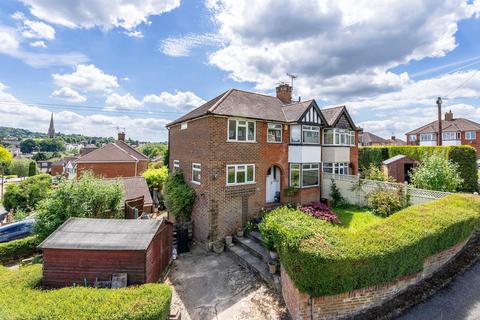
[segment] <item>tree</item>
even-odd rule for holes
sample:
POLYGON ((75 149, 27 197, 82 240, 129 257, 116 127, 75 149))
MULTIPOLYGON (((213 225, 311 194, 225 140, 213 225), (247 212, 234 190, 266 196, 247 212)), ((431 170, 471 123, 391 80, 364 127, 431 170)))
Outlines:
POLYGON ((418 188, 431 190, 455 192, 461 185, 463 181, 459 174, 458 165, 448 160, 440 153, 435 153, 428 157, 425 157, 419 166, 413 169, 411 176, 412 184, 418 188))
POLYGON ((169 173, 167 168, 165 167, 161 167, 163 168, 153 169, 149 169, 145 171, 141 176, 145 177, 147 183, 150 189, 157 188, 158 188, 159 192, 162 190, 163 185, 167 178, 169 173))
POLYGON ((40 174, 26 179, 17 184, 8 184, 5 192, 3 202, 5 209, 10 210, 33 210, 36 208, 40 201, 48 197, 51 189, 51 176, 47 174, 40 174))
POLYGON ((13 157, 11 153, 5 148, 0 146, 0 162, 8 162, 13 159, 13 157))
POLYGON ((8 175, 15 175, 19 177, 24 177, 28 176, 29 170, 29 166, 32 161, 26 159, 22 159, 18 160, 14 159, 8 164, 7 170, 6 170, 8 175))
POLYGON ((29 164, 28 172, 28 176, 32 176, 36 175, 37 171, 36 163, 33 161, 32 160, 29 164))
POLYGON ((165 204, 167 208, 175 217, 179 223, 186 222, 190 220, 191 214, 195 200, 196 196, 195 190, 191 186, 186 183, 183 175, 181 171, 175 170, 168 177, 165 183, 164 189, 165 199, 165 204))
POLYGON ((46 154, 48 153, 43 152, 39 152, 35 154, 32 158, 33 160, 38 161, 46 161, 49 157, 50 156, 46 154))
POLYGON ((35 220, 34 231, 41 239, 45 238, 58 228, 65 221, 71 217, 96 218, 124 218, 124 213, 121 209, 122 200, 124 196, 123 186, 119 181, 113 182, 96 178, 91 174, 83 174, 80 179, 72 180, 62 180, 50 196, 40 203, 37 211, 37 215, 35 220))
POLYGON ((54 138, 55 139, 45 138, 47 139, 42 139, 39 143, 40 151, 45 152, 60 152, 65 151, 65 145, 62 139, 54 138))
POLYGON ((137 150, 145 155, 151 160, 159 156, 165 157, 164 156, 167 149, 167 145, 160 143, 149 143, 141 145, 137 150))
POLYGON ((31 153, 36 150, 37 150, 38 146, 37 142, 35 140, 31 139, 26 139, 20 142, 20 149, 22 153, 26 154, 27 153, 31 153))

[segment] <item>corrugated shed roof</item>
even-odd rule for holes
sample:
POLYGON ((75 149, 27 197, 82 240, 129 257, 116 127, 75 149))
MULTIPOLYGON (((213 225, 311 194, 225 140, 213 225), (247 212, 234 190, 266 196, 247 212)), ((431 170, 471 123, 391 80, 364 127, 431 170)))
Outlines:
POLYGON ((139 176, 137 177, 132 177, 112 178, 108 178, 103 180, 110 181, 120 181, 123 185, 125 193, 124 200, 125 201, 131 200, 144 195, 144 205, 151 205, 153 202, 147 183, 144 177, 139 176))
MULTIPOLYGON (((480 130, 480 124, 470 120, 462 118, 456 118, 450 121, 442 120, 442 131, 446 132, 469 131, 473 131, 480 130)), ((419 128, 413 130, 407 133, 407 135, 425 133, 438 133, 438 121, 434 121, 419 128)))
POLYGON ((386 165, 390 164, 394 162, 402 159, 406 157, 406 155, 402 155, 400 154, 383 161, 382 163, 386 165))
POLYGON ((163 222, 155 219, 150 220, 114 219, 70 218, 40 244, 38 248, 45 249, 72 249, 95 250, 146 250, 163 222))

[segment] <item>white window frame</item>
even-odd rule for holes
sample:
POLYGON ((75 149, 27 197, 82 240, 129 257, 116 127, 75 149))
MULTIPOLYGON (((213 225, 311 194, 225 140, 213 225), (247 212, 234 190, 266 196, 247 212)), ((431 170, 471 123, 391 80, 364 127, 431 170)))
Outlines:
POLYGON ((188 128, 188 122, 182 122, 181 124, 181 128, 179 129, 184 130, 188 128))
POLYGON ((337 163, 322 163, 322 172, 327 173, 341 175, 349 175, 350 165, 348 162, 339 162, 337 163), (325 170, 328 169, 328 171, 325 170))
POLYGON ((289 186, 297 188, 300 188, 301 186, 301 164, 299 163, 290 163, 289 180, 289 186), (294 171, 298 171, 298 185, 293 185, 292 182, 292 172, 294 171), (292 168, 294 166, 297 168, 292 168))
POLYGON ((173 167, 175 168, 179 168, 180 166, 180 161, 178 160, 173 160, 173 167))
POLYGON ((442 132, 442 140, 445 141, 455 141, 460 140, 460 132, 442 132))
POLYGON ((201 164, 199 163, 192 163, 192 172, 191 181, 192 183, 200 185, 201 183, 201 164), (198 181, 194 179, 195 175, 194 172, 198 172, 198 181))
POLYGON ((409 135, 409 141, 414 142, 418 141, 417 140, 417 135, 409 135))
POLYGON ((436 137, 435 137, 434 133, 421 133, 420 136, 420 141, 436 141, 436 137), (429 139, 425 139, 426 136, 429 139))
MULTIPOLYGON (((267 143, 282 143, 283 139, 283 128, 282 124, 278 123, 267 123, 267 143), (276 140, 271 141, 270 138, 271 137, 269 133, 270 130, 279 131, 280 131, 280 141, 276 141, 276 140)), ((274 137, 276 136, 271 136, 274 137)))
POLYGON ((302 142, 302 132, 301 125, 290 125, 290 143, 295 144, 301 144, 302 142), (295 130, 299 130, 299 137, 298 141, 293 141, 294 134, 293 136, 294 129, 295 130))
POLYGON ((476 131, 466 131, 465 134, 465 139, 468 140, 476 140, 476 131))
POLYGON ((323 132, 323 145, 351 146, 355 146, 355 131, 351 130, 334 128, 330 128, 328 129, 324 129, 323 132), (333 139, 333 143, 326 143, 326 137, 331 134, 333 139), (343 144, 342 142, 343 139, 343 144))
POLYGON ((226 185, 229 186, 235 186, 242 185, 255 184, 256 182, 255 178, 256 174, 256 171, 255 164, 235 164, 233 165, 227 165, 226 168, 226 185), (229 175, 228 177, 229 168, 234 168, 235 180, 232 184, 228 181, 229 175), (241 182, 239 183, 237 182, 238 172, 242 172, 243 171, 245 172, 245 182, 241 182), (253 167, 253 179, 252 181, 248 181, 248 167, 253 167), (239 167, 245 167, 245 169, 244 170, 239 170, 239 167))
POLYGON ((301 140, 303 144, 308 144, 317 145, 321 143, 320 127, 319 126, 309 125, 302 125, 301 132, 301 140), (314 132, 318 133, 318 142, 305 142, 304 132, 314 132))
POLYGON ((227 141, 230 142, 251 143, 255 143, 256 141, 256 121, 249 120, 236 118, 228 118, 227 133, 227 141), (246 137, 245 135, 246 140, 238 140, 238 128, 240 127, 245 127, 246 133, 246 137), (231 139, 230 136, 230 123, 231 121, 235 121, 235 139, 231 139), (249 136, 248 131, 249 123, 253 123, 253 140, 248 138, 250 137, 249 136), (245 122, 245 124, 240 124, 240 122, 245 122))
POLYGON ((289 182, 289 186, 293 187, 302 188, 307 188, 318 187, 320 184, 320 175, 321 163, 290 163, 289 182), (317 171, 318 183, 315 185, 307 185, 309 186, 304 185, 304 181, 303 176, 304 171, 317 171), (292 185, 292 171, 295 171, 299 171, 299 185, 297 186, 292 185), (304 166, 311 166, 316 164, 317 168, 304 168, 304 166), (292 166, 298 166, 298 169, 292 169, 292 166))

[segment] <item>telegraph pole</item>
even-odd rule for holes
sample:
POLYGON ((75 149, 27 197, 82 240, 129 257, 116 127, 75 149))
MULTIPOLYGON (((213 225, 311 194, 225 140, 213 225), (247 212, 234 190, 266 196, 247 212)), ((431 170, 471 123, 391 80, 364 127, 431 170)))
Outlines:
POLYGON ((442 100, 439 96, 436 102, 436 103, 438 107, 438 123, 439 131, 438 135, 437 144, 438 146, 442 146, 442 110, 441 112, 442 100))

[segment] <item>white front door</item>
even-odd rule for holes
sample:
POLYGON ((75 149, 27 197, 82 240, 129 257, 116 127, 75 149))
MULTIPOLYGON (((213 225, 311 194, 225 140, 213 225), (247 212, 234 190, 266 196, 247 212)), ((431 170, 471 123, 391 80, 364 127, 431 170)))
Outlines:
POLYGON ((277 202, 279 199, 275 196, 279 196, 280 188, 280 170, 277 166, 273 166, 268 170, 266 178, 266 202, 269 203, 277 202))

